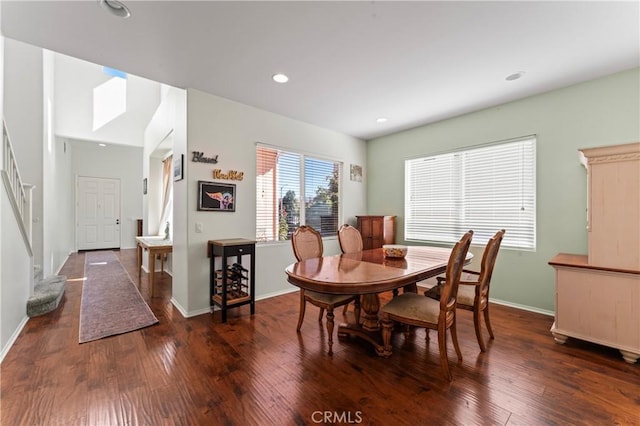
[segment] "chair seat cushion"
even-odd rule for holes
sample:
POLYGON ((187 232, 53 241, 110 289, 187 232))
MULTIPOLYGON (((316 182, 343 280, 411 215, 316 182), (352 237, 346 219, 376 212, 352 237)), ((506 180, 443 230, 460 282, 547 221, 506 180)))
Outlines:
MULTIPOLYGON (((473 306, 475 298, 475 286, 471 285, 465 285, 461 284, 458 286, 457 303, 468 306, 473 306)), ((428 297, 436 300, 440 300, 441 285, 435 285, 429 289, 424 292, 424 295, 428 297)))
POLYGON ((305 293, 306 297, 315 301, 329 305, 333 305, 338 306, 349 302, 355 297, 352 295, 340 295, 321 293, 306 290, 305 293))
POLYGON ((413 293, 404 293, 396 297, 386 304, 382 309, 383 313, 388 313, 395 316, 431 323, 437 323, 440 312, 440 302, 434 299, 413 293))
POLYGON ((458 290, 457 299, 457 303, 468 306, 473 306, 475 298, 475 286, 469 285, 459 285, 458 290))

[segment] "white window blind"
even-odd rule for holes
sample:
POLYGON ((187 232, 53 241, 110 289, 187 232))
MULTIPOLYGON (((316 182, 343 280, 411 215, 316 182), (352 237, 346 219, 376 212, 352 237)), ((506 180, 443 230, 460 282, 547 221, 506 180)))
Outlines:
POLYGON ((502 246, 523 249, 536 249, 536 195, 535 174, 536 138, 532 136, 497 144, 478 147, 405 161, 405 240, 454 243, 470 228, 474 231, 474 244, 484 244, 500 229, 506 230, 502 246))
POLYGON ((298 226, 306 224, 317 230, 324 236, 336 235, 339 223, 340 185, 341 163, 269 147, 258 145, 256 151, 257 172, 256 177, 256 240, 261 241, 269 241, 288 240, 298 226))

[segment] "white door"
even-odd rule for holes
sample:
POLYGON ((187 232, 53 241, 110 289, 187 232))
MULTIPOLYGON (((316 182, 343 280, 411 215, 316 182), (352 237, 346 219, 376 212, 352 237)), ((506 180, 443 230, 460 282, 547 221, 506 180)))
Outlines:
POLYGON ((78 250, 84 250, 120 248, 120 180, 90 177, 78 177, 78 195, 76 211, 77 225, 78 250))

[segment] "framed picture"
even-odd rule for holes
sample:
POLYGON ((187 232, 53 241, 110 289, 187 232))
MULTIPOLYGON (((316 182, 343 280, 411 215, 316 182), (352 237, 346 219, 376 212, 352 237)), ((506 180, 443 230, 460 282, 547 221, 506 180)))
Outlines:
POLYGON ((147 178, 144 178, 143 181, 143 194, 146 195, 147 193, 147 178))
POLYGON ((198 181, 198 210, 203 211, 212 211, 235 212, 236 200, 236 184, 231 184, 214 182, 198 181))
POLYGON ((362 172, 363 174, 362 166, 351 164, 350 167, 350 179, 351 181, 362 182, 362 172))
POLYGON ((174 181, 178 181, 183 179, 184 154, 181 154, 178 158, 174 158, 173 161, 173 175, 174 181))

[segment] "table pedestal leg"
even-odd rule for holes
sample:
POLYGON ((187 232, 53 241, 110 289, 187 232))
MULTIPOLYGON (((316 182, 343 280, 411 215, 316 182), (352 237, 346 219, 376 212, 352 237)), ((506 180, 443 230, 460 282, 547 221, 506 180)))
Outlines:
POLYGON ((338 337, 356 336, 365 340, 373 345, 378 355, 383 356, 385 355, 380 332, 380 326, 378 314, 380 303, 378 294, 369 294, 361 296, 361 306, 364 314, 361 320, 361 324, 341 324, 338 329, 338 337))
POLYGON ((380 307, 380 303, 378 294, 367 294, 362 296, 361 306, 364 313, 361 323, 364 330, 373 332, 380 330, 380 326, 379 322, 378 313, 380 307))

